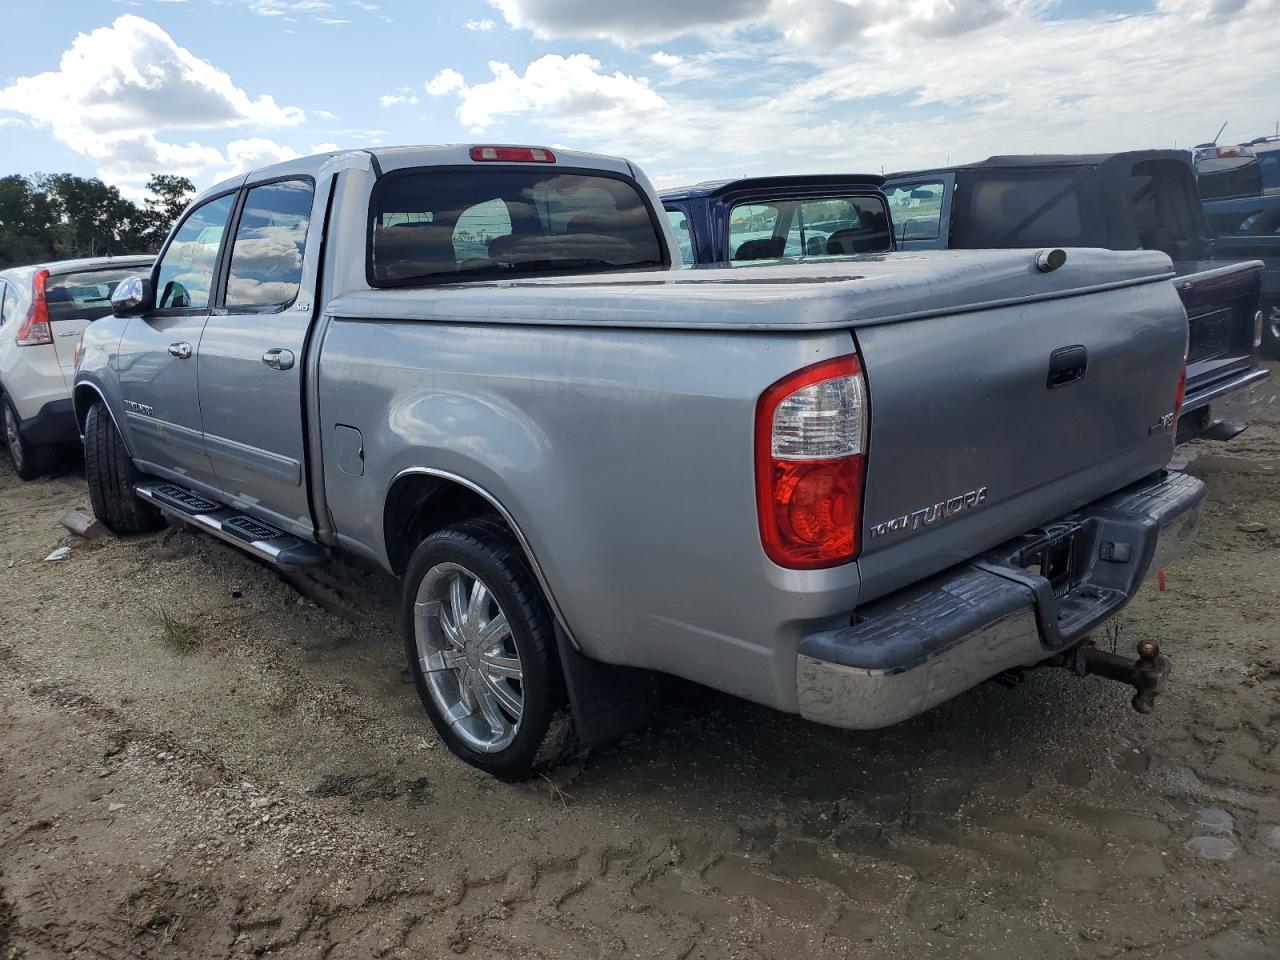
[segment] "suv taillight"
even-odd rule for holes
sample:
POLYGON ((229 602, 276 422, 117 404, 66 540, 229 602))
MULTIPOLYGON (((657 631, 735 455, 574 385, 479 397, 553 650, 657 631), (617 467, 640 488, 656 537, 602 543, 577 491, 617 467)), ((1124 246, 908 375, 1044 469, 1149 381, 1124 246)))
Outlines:
POLYGON ((32 302, 27 318, 16 334, 15 341, 17 346, 47 345, 53 343, 53 338, 49 318, 46 294, 46 283, 49 276, 49 270, 41 270, 35 274, 33 281, 32 302))
POLYGON ((851 355, 820 362, 789 375, 768 388, 758 400, 756 418, 756 472, 757 502, 762 543, 767 557, 780 566, 797 569, 827 568, 851 561, 858 554, 865 470, 868 393, 858 357, 851 355))

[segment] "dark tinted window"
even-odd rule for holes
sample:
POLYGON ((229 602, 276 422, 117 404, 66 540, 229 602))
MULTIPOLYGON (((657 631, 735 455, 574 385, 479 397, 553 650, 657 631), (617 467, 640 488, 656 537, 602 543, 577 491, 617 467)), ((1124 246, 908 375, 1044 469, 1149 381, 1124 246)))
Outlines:
POLYGON ((969 248, 1025 247, 1050 244, 1086 246, 1105 245, 1102 224, 1093 222, 1085 193, 1092 184, 1085 179, 1085 173, 1069 170, 1047 169, 1030 174, 1019 172, 982 172, 973 174, 957 193, 957 199, 965 209, 954 226, 955 246, 969 248))
POLYGON ((664 246, 641 193, 630 182, 601 176, 545 170, 424 171, 387 177, 374 192, 370 245, 370 277, 374 285, 476 279, 544 273, 569 273, 662 266, 664 246))
POLYGON ((156 299, 158 308, 207 308, 222 237, 235 200, 235 194, 230 194, 207 202, 194 210, 183 222, 165 252, 156 273, 156 299))
POLYGON ((303 257, 312 204, 313 189, 310 181, 296 180, 278 182, 254 187, 248 191, 235 236, 227 284, 226 303, 229 308, 244 306, 284 306, 293 302, 297 295, 302 273, 303 257))
POLYGON ((1270 190, 1275 189, 1280 189, 1280 150, 1272 150, 1258 154, 1258 161, 1263 187, 1270 190))
POLYGON ((149 268, 142 266, 135 266, 80 272, 49 277, 46 284, 46 297, 50 319, 54 321, 66 319, 97 319, 111 313, 110 298, 117 284, 128 276, 145 274, 149 268))
POLYGON ((1198 213, 1200 201, 1192 186, 1188 166, 1177 161, 1153 160, 1133 165, 1130 181, 1137 244, 1139 248, 1158 250, 1177 260, 1197 259, 1204 254, 1200 232, 1203 228, 1198 213))

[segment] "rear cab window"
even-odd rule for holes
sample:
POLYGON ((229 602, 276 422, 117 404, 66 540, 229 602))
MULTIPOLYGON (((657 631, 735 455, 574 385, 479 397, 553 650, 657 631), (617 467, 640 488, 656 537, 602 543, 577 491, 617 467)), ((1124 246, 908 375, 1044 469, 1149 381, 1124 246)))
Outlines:
POLYGON ((516 276, 576 274, 664 267, 669 263, 656 218, 639 189, 631 181, 601 173, 563 170, 421 168, 388 174, 376 185, 371 203, 368 278, 373 287, 480 280, 516 276))
POLYGON ((877 196, 825 197, 738 204, 731 208, 729 218, 729 263, 739 265, 761 260, 822 258, 884 252, 892 249, 888 215, 883 201, 877 196))
POLYGON ((119 282, 127 277, 146 272, 148 268, 143 266, 134 266, 92 270, 51 276, 46 281, 46 298, 50 320, 54 322, 71 319, 95 320, 112 313, 110 298, 119 282))

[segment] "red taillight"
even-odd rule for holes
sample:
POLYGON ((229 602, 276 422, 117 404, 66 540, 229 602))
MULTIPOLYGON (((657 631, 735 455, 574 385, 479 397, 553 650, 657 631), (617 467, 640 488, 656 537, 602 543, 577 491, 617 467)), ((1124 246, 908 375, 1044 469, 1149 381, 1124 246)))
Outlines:
POLYGON ((858 554, 865 468, 867 395, 859 359, 851 355, 814 364, 792 374, 768 388, 758 402, 756 420, 756 470, 757 502, 762 542, 767 556, 779 566, 797 569, 832 567, 852 560, 858 554))
POLYGON ((18 346, 46 345, 53 343, 53 338, 49 318, 46 294, 46 283, 49 276, 49 270, 41 270, 34 275, 33 282, 32 303, 27 317, 23 325, 17 332, 15 341, 18 346))
POLYGON ((490 162, 516 162, 555 163, 556 159, 553 151, 543 148, 529 147, 487 146, 473 146, 470 151, 470 156, 473 161, 490 162))

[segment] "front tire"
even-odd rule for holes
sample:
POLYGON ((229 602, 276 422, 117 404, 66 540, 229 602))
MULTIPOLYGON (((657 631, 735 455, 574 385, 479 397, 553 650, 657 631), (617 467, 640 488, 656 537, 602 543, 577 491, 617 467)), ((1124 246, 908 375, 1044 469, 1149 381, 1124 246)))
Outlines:
POLYGON ((163 516, 158 509, 143 501, 134 493, 135 486, 144 477, 133 464, 127 449, 103 403, 99 400, 90 408, 85 425, 85 473, 94 515, 119 536, 147 533, 160 529, 165 525, 163 516))
POLYGON ((0 401, 0 429, 3 433, 5 444, 15 471, 19 478, 25 481, 33 480, 52 470, 55 451, 48 447, 31 443, 21 435, 19 418, 16 409, 8 396, 1 396, 0 401))
POLYGON ((462 760, 502 780, 523 780, 558 763, 572 748, 572 727, 550 612, 517 544, 498 525, 473 520, 432 533, 415 551, 407 569, 403 601, 406 650, 410 671, 427 714, 445 744, 462 760))

